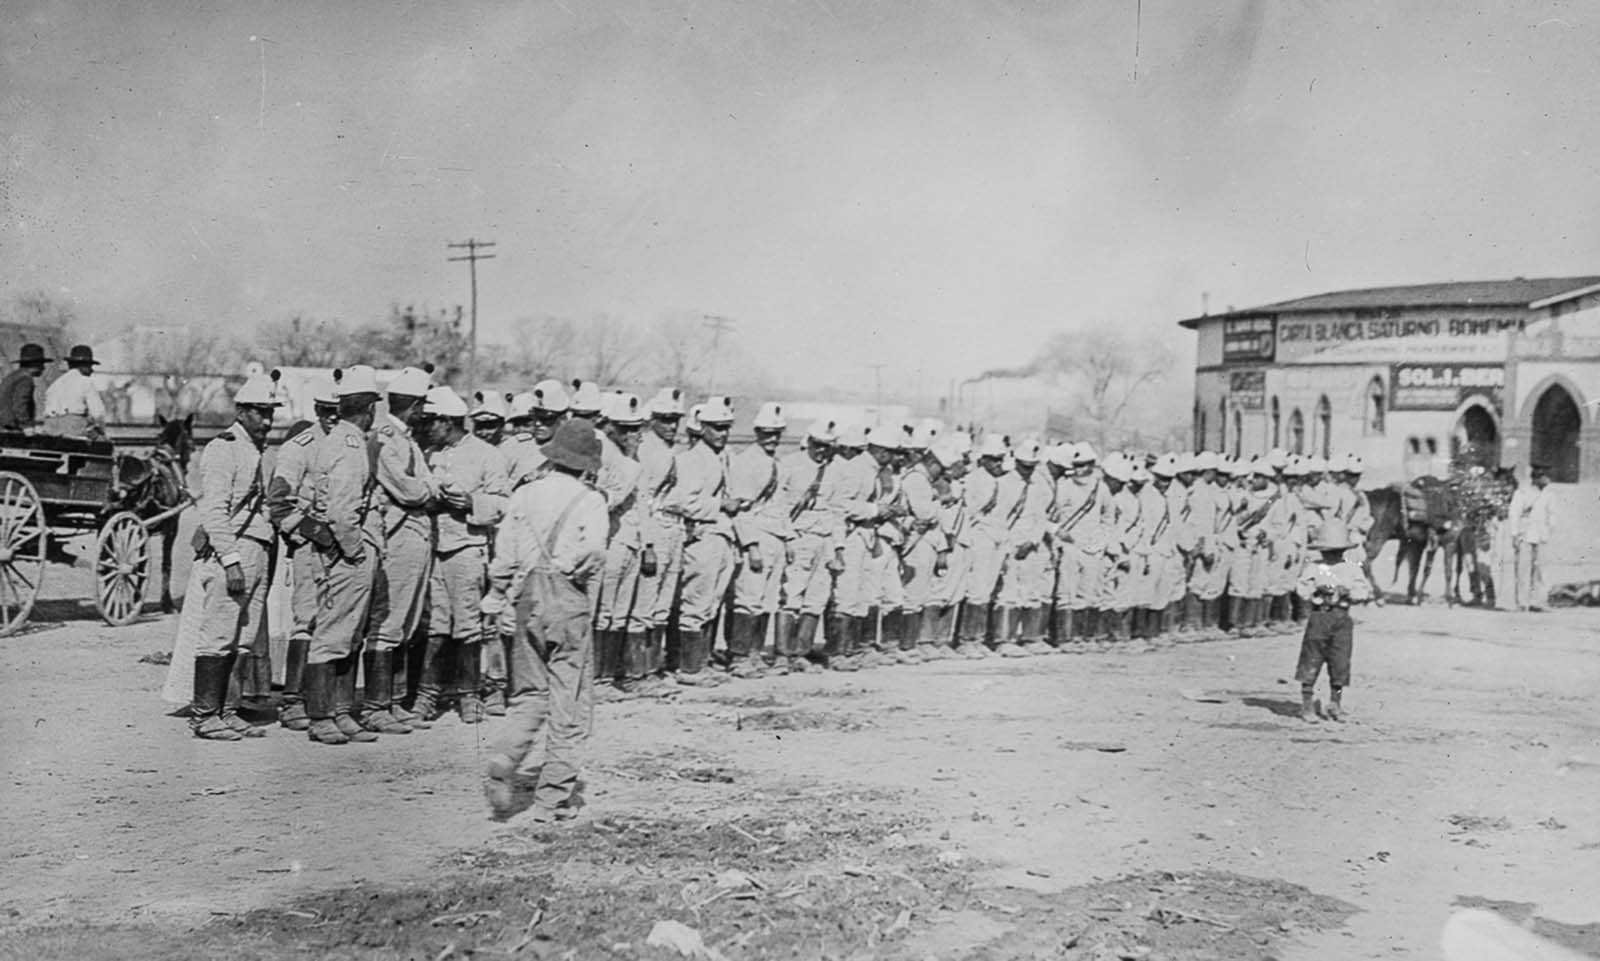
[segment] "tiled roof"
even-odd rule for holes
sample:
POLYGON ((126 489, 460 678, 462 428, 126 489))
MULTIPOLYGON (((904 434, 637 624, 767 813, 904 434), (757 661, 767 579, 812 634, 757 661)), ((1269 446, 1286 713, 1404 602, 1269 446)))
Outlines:
POLYGON ((1506 280, 1455 282, 1362 289, 1332 292, 1180 321, 1180 325, 1193 329, 1201 320, 1266 313, 1291 313, 1371 309, 1476 306, 1523 306, 1573 290, 1600 284, 1600 275, 1558 278, 1517 278, 1506 280))

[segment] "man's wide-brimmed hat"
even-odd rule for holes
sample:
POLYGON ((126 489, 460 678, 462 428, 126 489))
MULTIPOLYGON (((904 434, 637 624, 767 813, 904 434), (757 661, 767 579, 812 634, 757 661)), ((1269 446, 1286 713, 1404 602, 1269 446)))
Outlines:
POLYGON ((600 469, 601 445, 593 427, 586 419, 565 421, 557 428, 551 440, 541 447, 542 453, 552 462, 567 469, 592 474, 600 469))
POLYGON ((71 348, 66 359, 69 365, 97 366, 99 362, 94 357, 92 348, 86 345, 77 345, 71 348))
POLYGON ((1347 550, 1356 546, 1344 522, 1337 518, 1329 518, 1323 522, 1309 546, 1315 550, 1347 550))
POLYGON ((27 343, 21 347, 17 365, 24 365, 35 364, 48 362, 51 358, 46 356, 43 347, 37 344, 27 343))

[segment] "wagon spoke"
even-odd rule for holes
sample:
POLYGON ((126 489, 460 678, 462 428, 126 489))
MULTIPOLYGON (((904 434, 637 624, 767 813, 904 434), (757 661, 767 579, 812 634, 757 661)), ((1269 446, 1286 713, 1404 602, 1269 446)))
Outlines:
POLYGON ((6 569, 9 576, 21 581, 28 591, 33 591, 37 589, 37 584, 29 578, 23 571, 21 567, 14 564, 7 564, 6 569))

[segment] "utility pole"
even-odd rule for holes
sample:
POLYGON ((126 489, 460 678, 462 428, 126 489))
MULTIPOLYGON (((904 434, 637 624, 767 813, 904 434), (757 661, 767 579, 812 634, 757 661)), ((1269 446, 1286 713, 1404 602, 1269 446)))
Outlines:
POLYGON ((725 332, 730 332, 736 324, 735 320, 724 316, 705 314, 703 318, 703 325, 712 331, 711 354, 707 390, 708 395, 714 390, 718 354, 721 336, 725 332))
POLYGON ((865 365, 874 370, 875 384, 875 411, 877 419, 881 422, 883 401, 882 394, 881 371, 886 365, 882 363, 865 365))
POLYGON ((464 255, 450 256, 446 259, 451 262, 468 262, 470 283, 470 313, 468 379, 469 389, 478 389, 477 344, 477 299, 476 264, 479 260, 494 259, 495 254, 479 252, 485 249, 495 247, 495 242, 481 242, 469 237, 468 241, 461 243, 447 243, 447 249, 464 249, 468 252, 464 255))

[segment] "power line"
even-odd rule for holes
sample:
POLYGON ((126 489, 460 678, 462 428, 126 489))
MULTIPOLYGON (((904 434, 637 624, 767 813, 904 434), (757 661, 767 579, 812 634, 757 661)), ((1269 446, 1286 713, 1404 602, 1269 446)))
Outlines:
POLYGON ((725 332, 731 332, 736 325, 736 320, 724 316, 705 314, 703 318, 703 325, 712 331, 711 354, 707 390, 708 394, 714 391, 718 357, 721 335, 725 332))
POLYGON ((469 266, 470 290, 470 329, 469 336, 468 381, 469 389, 475 389, 479 387, 477 376, 477 300, 476 262, 480 260, 494 259, 496 255, 491 253, 486 254, 479 251, 496 246, 493 241, 481 242, 469 237, 465 243, 447 243, 447 249, 467 249, 466 255, 446 257, 449 262, 467 262, 469 266))

